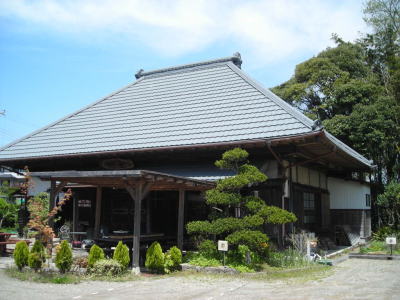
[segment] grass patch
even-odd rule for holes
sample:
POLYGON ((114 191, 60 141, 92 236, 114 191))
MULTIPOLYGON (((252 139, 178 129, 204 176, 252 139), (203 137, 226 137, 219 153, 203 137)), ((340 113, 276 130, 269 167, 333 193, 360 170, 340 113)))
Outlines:
POLYGON ((215 280, 219 279, 224 280, 228 280, 237 279, 246 280, 269 281, 280 280, 302 282, 306 282, 312 280, 319 280, 331 275, 334 267, 316 264, 313 264, 306 267, 298 268, 290 268, 272 267, 264 264, 262 272, 233 274, 225 274, 221 273, 217 274, 197 272, 192 270, 188 271, 174 273, 166 276, 183 277, 189 279, 204 281, 215 280))
POLYGON ((277 267, 263 266, 263 272, 257 273, 251 276, 252 279, 259 280, 294 280, 304 282, 312 280, 318 280, 331 275, 333 271, 332 267, 324 265, 317 264, 313 264, 305 267, 297 268, 281 268, 277 267))
MULTIPOLYGON (((390 246, 385 243, 387 242, 381 241, 372 241, 371 243, 366 246, 360 247, 359 253, 364 254, 390 254, 390 246)), ((397 254, 400 255, 400 248, 398 244, 393 247, 393 254, 397 254)))
POLYGON ((83 279, 86 280, 99 281, 118 282, 134 281, 144 279, 142 278, 144 277, 133 274, 129 271, 127 271, 117 276, 104 276, 91 274, 87 274, 83 276, 83 279))
POLYGON ((33 270, 27 269, 20 271, 16 268, 9 268, 4 271, 8 276, 24 281, 36 282, 41 283, 67 284, 78 284, 81 280, 81 276, 76 275, 67 273, 68 274, 62 274, 54 272, 34 272, 33 270))

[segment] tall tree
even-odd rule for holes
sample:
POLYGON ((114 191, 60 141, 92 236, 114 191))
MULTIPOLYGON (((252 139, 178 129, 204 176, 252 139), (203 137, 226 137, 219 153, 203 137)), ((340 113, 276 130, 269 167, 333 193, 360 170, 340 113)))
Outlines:
POLYGON ((247 160, 248 156, 248 152, 240 148, 236 148, 224 153, 221 160, 216 161, 215 165, 222 169, 228 169, 234 171, 237 175, 220 180, 215 188, 206 192, 206 203, 215 210, 210 216, 210 221, 196 221, 187 223, 187 230, 189 234, 193 234, 205 238, 213 238, 225 239, 235 246, 242 245, 247 246, 250 250, 262 252, 269 238, 262 231, 262 227, 264 223, 277 224, 282 224, 290 222, 295 222, 297 219, 295 215, 287 211, 274 206, 268 206, 261 198, 254 196, 247 196, 243 194, 243 189, 264 182, 268 178, 254 166, 249 164, 247 160))

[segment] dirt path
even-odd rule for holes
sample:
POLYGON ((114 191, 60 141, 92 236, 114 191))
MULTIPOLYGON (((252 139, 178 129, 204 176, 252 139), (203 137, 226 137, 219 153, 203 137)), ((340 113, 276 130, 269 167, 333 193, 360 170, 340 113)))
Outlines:
POLYGON ((28 283, 8 278, 2 270, 0 274, 0 299, 27 299, 31 300, 40 299, 124 299, 229 299, 335 299, 400 299, 400 261, 353 260, 346 261, 335 267, 332 275, 323 279, 306 281, 292 280, 278 280, 262 281, 232 277, 224 277, 218 278, 211 276, 168 277, 160 279, 145 279, 137 281, 120 283, 96 282, 86 282, 76 285, 63 285, 28 283))

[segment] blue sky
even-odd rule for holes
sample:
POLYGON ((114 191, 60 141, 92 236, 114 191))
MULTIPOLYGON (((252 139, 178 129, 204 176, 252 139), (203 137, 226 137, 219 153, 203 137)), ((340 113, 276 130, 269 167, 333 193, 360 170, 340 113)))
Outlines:
POLYGON ((91 0, 37 1, 21 0, 0 0, 0 110, 6 110, 5 116, 0 116, 0 145, 4 145, 83 107, 133 81, 135 72, 141 68, 148 70, 232 55, 236 50, 242 54, 243 70, 267 87, 272 87, 289 79, 296 65, 311 57, 332 44, 331 33, 337 33, 346 40, 353 40, 366 30, 362 17, 362 1, 350 0, 263 0, 245 1, 223 0, 181 1, 91 0))

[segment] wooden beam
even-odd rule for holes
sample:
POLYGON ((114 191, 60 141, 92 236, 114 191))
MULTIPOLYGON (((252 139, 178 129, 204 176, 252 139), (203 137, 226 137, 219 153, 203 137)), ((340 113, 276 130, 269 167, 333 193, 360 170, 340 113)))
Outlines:
POLYGON ((281 166, 285 167, 282 160, 274 150, 273 150, 270 142, 267 142, 267 147, 271 153, 281 166))
POLYGON ((102 187, 98 186, 96 189, 96 202, 95 221, 95 227, 94 232, 95 236, 99 236, 100 232, 100 225, 101 213, 102 195, 102 187))
POLYGON ((179 191, 178 214, 178 221, 177 244, 178 248, 182 250, 183 248, 183 243, 184 223, 184 213, 185 195, 185 191, 184 189, 180 189, 179 191))

